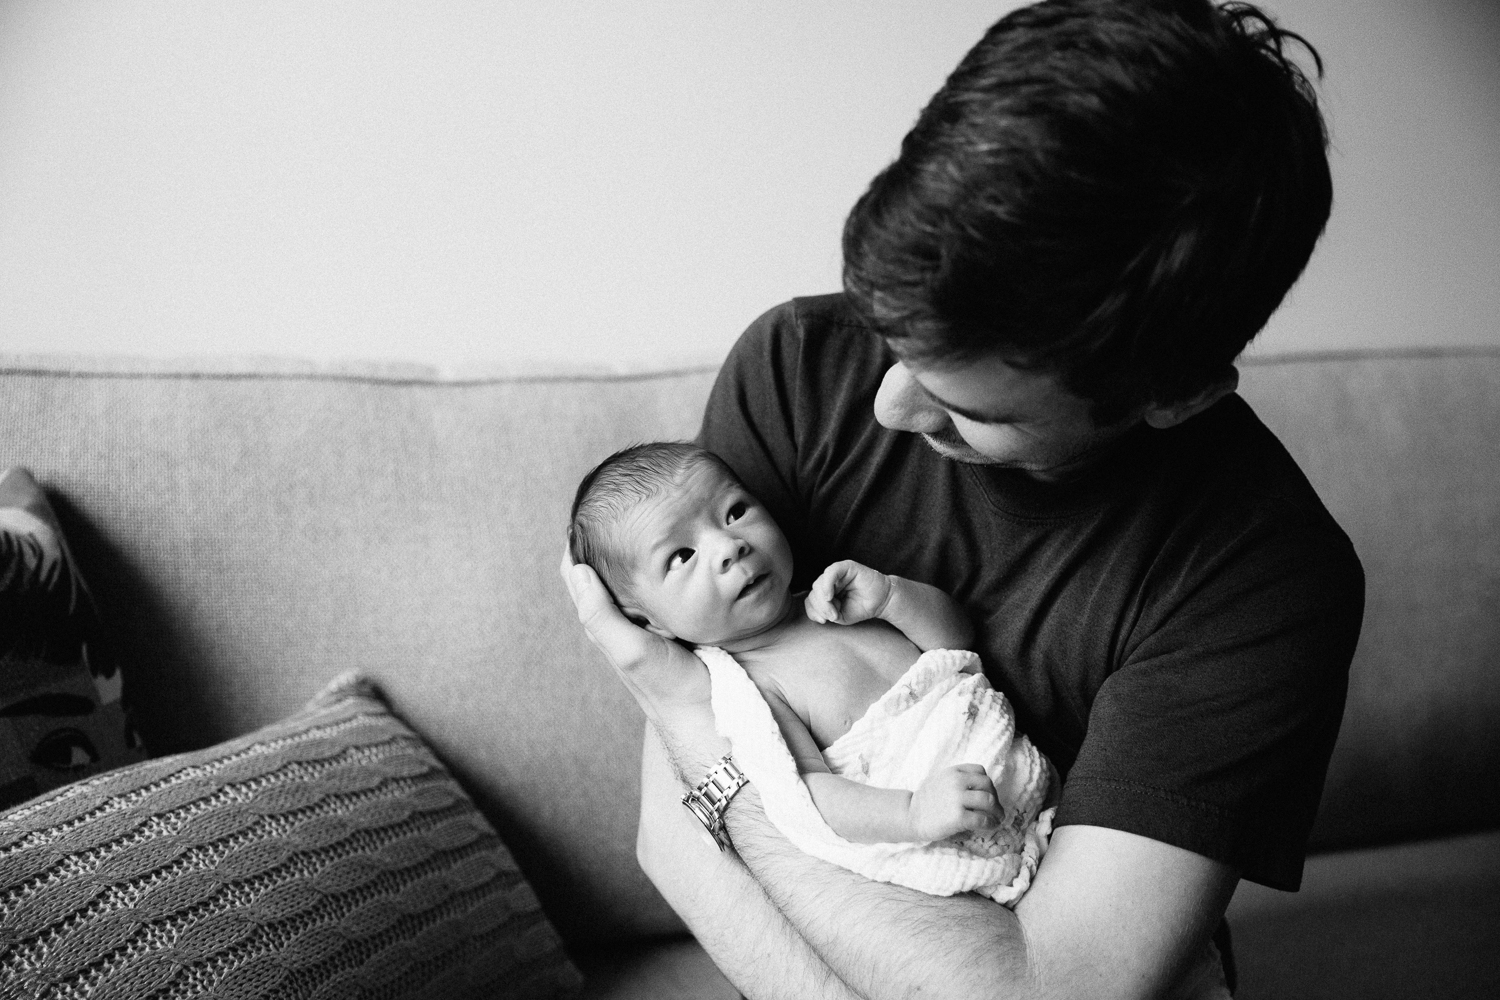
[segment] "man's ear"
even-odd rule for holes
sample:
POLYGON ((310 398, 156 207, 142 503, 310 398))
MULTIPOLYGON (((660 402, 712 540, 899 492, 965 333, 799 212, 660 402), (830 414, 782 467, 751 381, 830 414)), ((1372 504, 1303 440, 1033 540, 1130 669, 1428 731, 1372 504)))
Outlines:
POLYGON ((1236 390, 1238 383, 1238 370, 1231 366, 1220 376, 1199 392, 1183 400, 1168 404, 1149 404, 1141 415, 1147 424, 1156 429, 1166 429, 1177 425, 1202 412, 1236 390))
POLYGON ((677 637, 667 630, 653 624, 641 610, 635 607, 622 605, 620 609, 622 613, 632 624, 664 639, 675 641, 677 637))

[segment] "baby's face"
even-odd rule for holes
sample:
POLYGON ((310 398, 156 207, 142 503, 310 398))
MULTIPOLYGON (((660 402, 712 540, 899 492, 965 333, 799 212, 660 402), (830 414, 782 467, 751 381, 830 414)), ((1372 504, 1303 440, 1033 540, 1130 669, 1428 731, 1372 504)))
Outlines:
POLYGON ((645 617, 656 632, 698 644, 722 644, 757 634, 777 623, 787 611, 793 558, 784 535, 766 510, 738 484, 711 465, 701 465, 689 472, 682 488, 639 505, 616 529, 615 544, 634 561, 626 613, 645 617))

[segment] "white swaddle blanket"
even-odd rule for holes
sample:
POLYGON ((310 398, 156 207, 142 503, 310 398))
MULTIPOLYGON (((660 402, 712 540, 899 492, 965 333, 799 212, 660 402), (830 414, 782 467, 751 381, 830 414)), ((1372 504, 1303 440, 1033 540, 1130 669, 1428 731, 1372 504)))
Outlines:
POLYGON ((838 836, 822 818, 769 709, 755 684, 731 656, 715 646, 697 650, 712 678, 712 703, 718 731, 731 742, 735 761, 758 788, 768 818, 802 851, 875 880, 903 885, 937 895, 973 891, 1012 906, 1028 889, 1049 839, 1054 808, 1043 808, 1056 779, 1051 765, 1016 728, 1013 711, 1004 695, 993 689, 980 671, 978 656, 969 651, 929 650, 822 755, 834 774, 871 786, 914 790, 935 769, 957 763, 983 764, 998 792, 1005 819, 998 828, 931 843, 855 843, 838 836))

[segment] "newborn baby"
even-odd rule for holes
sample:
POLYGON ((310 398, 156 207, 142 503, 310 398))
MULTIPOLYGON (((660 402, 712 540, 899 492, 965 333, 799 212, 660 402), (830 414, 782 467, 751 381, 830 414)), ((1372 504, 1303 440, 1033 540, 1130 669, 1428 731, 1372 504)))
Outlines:
MULTIPOLYGON (((972 889, 1011 903, 1025 890, 1044 847, 1050 813, 1038 829, 1038 817, 1053 782, 1051 768, 1024 736, 1016 735, 1010 705, 983 678, 976 655, 962 651, 973 630, 955 601, 935 587, 843 560, 826 568, 805 595, 791 593, 792 555, 776 522, 715 455, 687 443, 656 443, 630 447, 603 461, 580 485, 569 530, 572 559, 592 565, 624 613, 644 629, 694 647, 714 673, 716 713, 721 731, 728 728, 720 710, 721 663, 738 663, 763 699, 821 818, 833 832, 835 860, 878 878, 939 892, 972 889), (951 878, 904 878, 892 865, 848 865, 836 844, 923 844, 951 840, 944 858, 960 852, 1009 862, 988 867, 985 879, 1003 873, 1003 884, 952 885, 951 878), (943 746, 911 761, 907 751, 923 729, 940 731, 943 746), (893 721, 908 728, 899 747, 879 747, 893 721), (895 779, 889 787, 875 780, 882 773, 895 779)), ((730 731, 737 759, 742 748, 730 731)))

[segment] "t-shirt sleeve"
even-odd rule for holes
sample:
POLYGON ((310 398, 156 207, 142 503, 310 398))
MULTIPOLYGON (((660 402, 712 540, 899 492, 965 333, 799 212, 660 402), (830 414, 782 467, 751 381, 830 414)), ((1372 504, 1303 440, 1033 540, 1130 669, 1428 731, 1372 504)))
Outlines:
POLYGON ((722 365, 709 398, 696 442, 724 459, 745 486, 769 511, 788 538, 801 570, 805 548, 805 506, 799 496, 796 395, 801 337, 795 306, 790 301, 763 314, 741 336, 722 365))
POLYGON ((1064 787, 1057 823, 1109 826, 1182 847, 1233 866, 1244 878, 1290 891, 1300 885, 1303 857, 1342 716, 1348 672, 1363 615, 1363 572, 1347 540, 1330 521, 1296 517, 1269 521, 1230 539, 1189 540, 1199 532, 1183 532, 1188 553, 1164 553, 1163 564, 1176 567, 1172 579, 1157 581, 1121 665, 1103 682, 1090 709, 1086 737, 1064 787))

